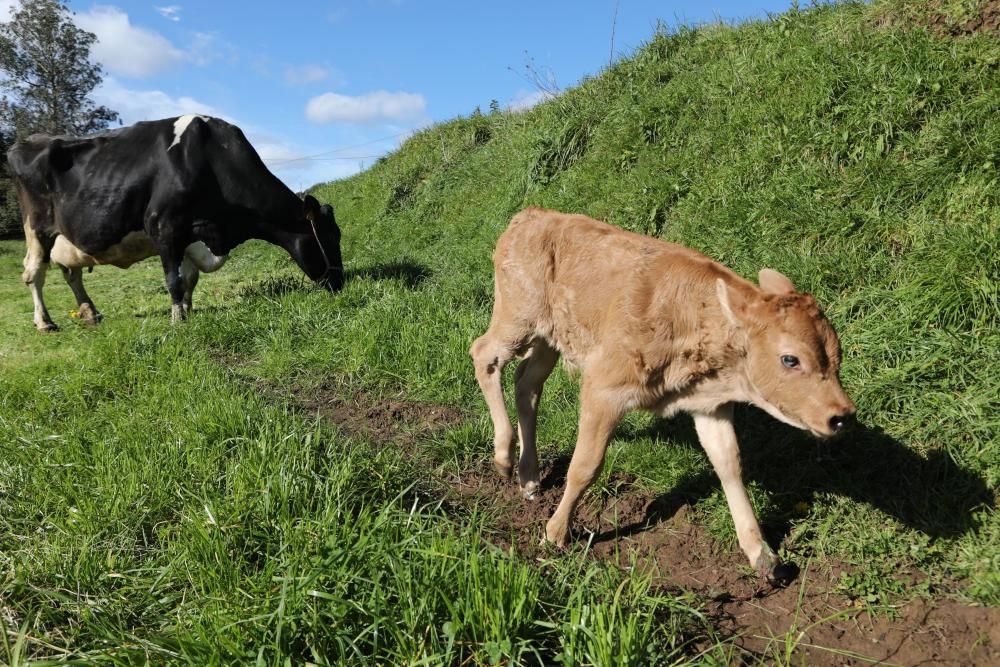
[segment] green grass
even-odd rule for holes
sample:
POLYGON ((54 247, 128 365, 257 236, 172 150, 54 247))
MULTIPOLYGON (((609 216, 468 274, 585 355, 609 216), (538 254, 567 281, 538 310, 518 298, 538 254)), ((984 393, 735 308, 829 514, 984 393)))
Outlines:
MULTIPOLYGON (((0 662, 69 658, 83 662, 460 664, 467 663, 661 664, 673 661, 731 662, 734 648, 717 637, 696 596, 664 591, 649 576, 596 562, 578 551, 539 564, 491 545, 492 512, 446 503, 445 479, 490 459, 490 426, 466 351, 487 324, 492 300, 491 251, 512 213, 529 204, 580 212, 701 249, 749 277, 771 265, 817 296, 840 333, 845 353, 843 380, 867 428, 843 442, 822 446, 748 408, 737 413, 751 495, 765 525, 787 527, 783 555, 818 572, 832 560, 848 566, 839 588, 875 608, 917 595, 953 595, 982 604, 1000 604, 1000 521, 994 508, 1000 475, 1000 96, 1000 43, 986 36, 946 39, 886 19, 899 2, 819 7, 733 28, 718 25, 653 36, 634 56, 530 112, 479 114, 431 127, 362 175, 313 189, 337 208, 350 280, 337 296, 308 287, 282 251, 248 243, 220 273, 204 277, 195 296, 197 314, 182 326, 171 326, 159 265, 152 261, 129 270, 99 269, 84 278, 106 321, 92 330, 67 317, 75 306, 57 271, 50 273, 46 300, 62 332, 43 336, 32 331, 30 295, 19 280, 22 245, 0 242, 0 624, 0 662), (280 399, 281 389, 332 383, 345 393, 458 405, 466 420, 406 450, 344 435, 280 399)), ((684 417, 668 423, 634 414, 616 431, 607 468, 631 473, 653 494, 681 489, 695 505, 694 517, 725 544, 737 549, 724 499, 684 417)), ((571 451, 576 425, 576 382, 559 369, 548 384, 540 418, 540 454, 548 459, 571 451)), ((775 655, 791 660, 791 637, 775 638, 775 655)), ((610 492, 606 475, 593 492, 610 492)))

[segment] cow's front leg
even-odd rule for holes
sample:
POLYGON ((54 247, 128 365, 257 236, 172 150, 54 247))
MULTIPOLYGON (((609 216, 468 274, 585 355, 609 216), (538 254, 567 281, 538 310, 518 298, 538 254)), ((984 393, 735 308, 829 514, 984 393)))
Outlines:
POLYGON ((185 283, 181 270, 183 258, 183 252, 177 257, 161 253, 161 261, 164 271, 166 287, 172 301, 171 314, 172 323, 176 323, 186 319, 186 314, 184 306, 185 283))
POLYGON ((569 530, 576 507, 582 495, 599 474, 603 464, 608 444, 615 428, 622 415, 621 402, 613 395, 589 386, 585 378, 581 394, 581 411, 577 443, 567 472, 566 487, 562 500, 546 526, 546 540, 560 547, 567 546, 569 530))
POLYGON ((78 304, 78 313, 81 319, 86 323, 92 325, 96 325, 101 321, 103 317, 96 307, 86 291, 83 284, 83 271, 80 267, 71 268, 60 265, 64 278, 73 292, 78 304))
POLYGON ((757 572, 772 582, 777 576, 776 569, 781 563, 764 539, 742 479, 739 447, 732 421, 733 415, 732 404, 727 404, 710 413, 694 415, 695 426, 701 443, 721 482, 734 522, 736 532, 740 546, 757 572))

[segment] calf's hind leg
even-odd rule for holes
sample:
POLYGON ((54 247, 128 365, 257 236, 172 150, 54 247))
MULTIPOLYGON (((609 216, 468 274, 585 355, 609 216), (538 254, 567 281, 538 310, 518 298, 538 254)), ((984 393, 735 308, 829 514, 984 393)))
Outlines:
POLYGON ((518 467, 518 479, 524 496, 530 500, 539 490, 539 469, 536 445, 536 428, 538 407, 543 386, 553 369, 559 357, 558 351, 542 340, 536 339, 524 359, 517 367, 515 374, 515 394, 518 419, 518 430, 520 445, 520 457, 518 467))
POLYGON ((502 386, 502 372, 507 363, 516 355, 524 339, 523 333, 512 329, 491 326, 485 334, 476 340, 470 348, 477 380, 486 401, 494 427, 494 467, 501 476, 508 480, 512 477, 514 453, 514 431, 507 413, 502 386))

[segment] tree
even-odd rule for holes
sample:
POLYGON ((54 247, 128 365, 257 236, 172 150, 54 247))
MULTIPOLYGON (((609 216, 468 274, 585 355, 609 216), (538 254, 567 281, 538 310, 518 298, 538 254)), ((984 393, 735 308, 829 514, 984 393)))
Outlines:
POLYGON ((103 129, 118 118, 118 113, 103 106, 97 106, 88 96, 102 80, 103 71, 100 65, 90 62, 89 55, 97 36, 74 25, 69 9, 60 0, 22 0, 7 23, 0 24, 0 87, 5 97, 0 104, 0 121, 5 135, 20 139, 36 132, 81 135, 103 129))

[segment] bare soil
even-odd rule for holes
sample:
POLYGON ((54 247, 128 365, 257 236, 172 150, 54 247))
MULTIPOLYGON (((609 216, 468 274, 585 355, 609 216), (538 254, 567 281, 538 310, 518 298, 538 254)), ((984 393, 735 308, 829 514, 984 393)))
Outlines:
POLYGON ((1000 0, 979 0, 972 5, 963 7, 950 0, 919 0, 901 8, 894 8, 883 13, 877 19, 877 23, 881 25, 912 26, 925 27, 941 37, 962 37, 979 34, 1000 35, 1000 0))
MULTIPOLYGON (((693 591, 702 595, 718 631, 742 648, 746 662, 786 655, 786 635, 794 644, 788 659, 808 665, 919 664, 946 665, 1000 665, 1000 609, 973 607, 945 598, 931 602, 916 598, 895 611, 894 617, 872 614, 837 590, 841 572, 851 569, 844 563, 829 563, 800 573, 787 588, 760 587, 738 547, 719 544, 700 526, 691 522, 691 508, 681 496, 652 497, 637 487, 628 476, 612 474, 610 485, 615 494, 600 499, 589 493, 575 517, 576 540, 588 544, 591 557, 615 562, 626 568, 638 564, 652 568, 661 587, 693 591)), ((457 493, 466 501, 500 508, 495 540, 505 547, 513 544, 525 557, 540 557, 550 549, 539 544, 545 524, 561 498, 567 461, 548 462, 542 473, 542 492, 531 502, 523 499, 515 482, 506 482, 488 468, 464 473, 456 482, 457 493)))
POLYGON ((459 410, 451 406, 416 402, 400 399, 378 398, 365 391, 355 390, 347 398, 342 394, 339 385, 329 383, 316 388, 307 388, 294 384, 291 389, 291 397, 309 413, 317 414, 337 425, 342 432, 349 436, 360 436, 378 444, 413 445, 417 440, 455 425, 464 417, 459 410))
POLYGON ((935 32, 942 35, 960 36, 980 33, 991 34, 1000 34, 1000 0, 980 0, 972 11, 956 16, 943 11, 944 0, 928 0, 927 4, 929 10, 928 23, 935 32))
MULTIPOLYGON (((787 588, 761 587, 737 546, 720 544, 691 519, 691 508, 681 495, 652 496, 623 474, 611 475, 611 495, 588 494, 576 515, 574 539, 588 545, 590 557, 618 563, 622 567, 650 567, 662 589, 685 589, 700 594, 718 632, 741 648, 740 662, 770 661, 778 656, 805 665, 1000 665, 1000 609, 968 606, 950 598, 914 599, 895 609, 893 615, 873 614, 838 590, 841 572, 852 569, 845 563, 828 563, 799 572, 787 588)), ((419 440, 462 422, 463 412, 451 406, 417 403, 400 399, 379 399, 358 390, 345 399, 334 383, 315 388, 292 387, 292 398, 305 409, 334 423, 347 434, 363 436, 379 444, 400 446, 407 452, 416 452, 419 440)), ((502 481, 487 461, 449 481, 454 503, 495 508, 498 517, 491 540, 503 548, 512 546, 528 560, 552 555, 551 548, 539 544, 544 526, 561 498, 567 461, 563 458, 543 465, 541 491, 531 502, 523 499, 515 482, 502 481)), ((923 574, 912 572, 914 581, 923 574)))

